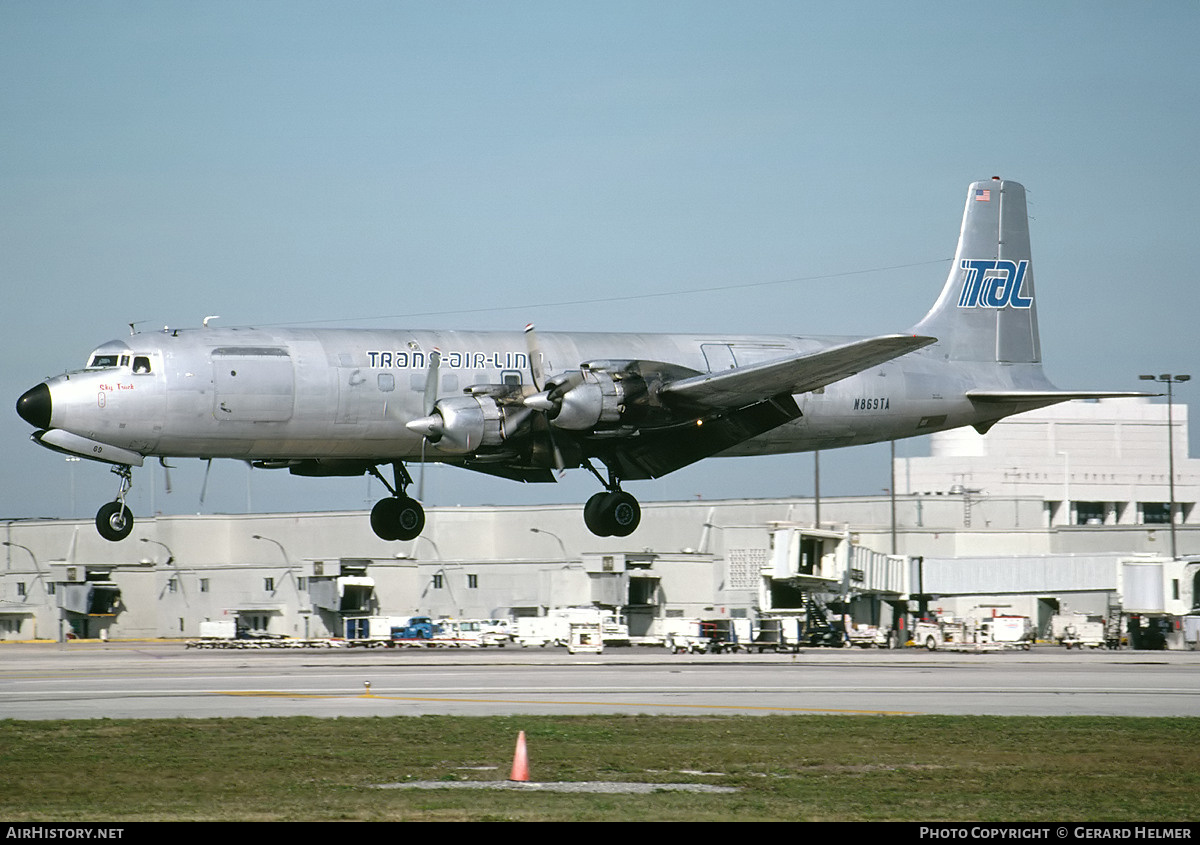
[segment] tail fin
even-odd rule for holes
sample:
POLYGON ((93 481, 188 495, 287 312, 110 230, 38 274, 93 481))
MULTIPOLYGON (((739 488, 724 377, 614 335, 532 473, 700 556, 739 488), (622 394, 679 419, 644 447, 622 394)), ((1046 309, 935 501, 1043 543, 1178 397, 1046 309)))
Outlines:
POLYGON ((970 184, 955 258, 942 291, 931 311, 911 330, 916 334, 938 337, 939 343, 936 347, 951 360, 1035 364, 1041 361, 1025 193, 1023 185, 997 178, 970 184))

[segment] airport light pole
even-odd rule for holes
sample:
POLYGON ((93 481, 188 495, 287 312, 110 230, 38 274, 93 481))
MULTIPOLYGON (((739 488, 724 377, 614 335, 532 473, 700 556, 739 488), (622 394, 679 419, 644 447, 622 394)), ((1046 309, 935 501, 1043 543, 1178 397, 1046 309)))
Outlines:
POLYGON ((565 545, 560 537, 552 532, 534 527, 529 529, 530 533, 541 534, 545 534, 554 538, 558 543, 562 552, 564 562, 569 560, 565 545))
POLYGON ((5 541, 1 544, 6 547, 23 549, 25 551, 31 556, 35 571, 40 574, 36 556, 30 548, 22 544, 8 541, 5 541))
POLYGON ((181 597, 182 596, 185 606, 190 604, 186 593, 186 589, 180 568, 172 549, 166 544, 160 541, 148 538, 141 538, 141 542, 160 546, 167 551, 168 557, 164 565, 166 567, 173 567, 175 571, 181 597))
POLYGON ((1188 382, 1192 377, 1187 374, 1141 374, 1138 379, 1163 383, 1167 384, 1168 410, 1168 449, 1169 471, 1169 509, 1168 513, 1171 547, 1171 555, 1173 560, 1178 558, 1175 522, 1175 479, 1173 449, 1173 384, 1188 382))
MULTIPOLYGON (((281 542, 272 538, 257 534, 253 534, 252 539, 270 542, 276 545, 280 550, 283 556, 285 564, 285 575, 294 576, 293 567, 286 549, 281 542)), ((271 594, 274 594, 274 589, 271 594)))
MULTIPOLYGON (((35 581, 40 580, 44 581, 44 577, 37 559, 36 555, 31 548, 19 543, 8 541, 3 541, 2 545, 6 547, 23 549, 30 555, 35 573, 35 581)), ((58 641, 63 642, 62 619, 62 612, 60 609, 59 616, 59 624, 58 641)), ((23 604, 29 602, 30 594, 26 594, 23 604)), ((36 618, 35 616, 34 629, 34 634, 36 638, 36 618)), ((46 584, 43 582, 43 590, 47 590, 46 584)), ((8 568, 7 562, 5 567, 8 568)), ((50 595, 47 591, 46 595, 50 595)))
POLYGON ((141 538, 141 542, 146 543, 152 543, 160 546, 168 552, 168 558, 165 565, 170 567, 175 561, 175 557, 171 548, 166 544, 160 541, 147 538, 141 538))

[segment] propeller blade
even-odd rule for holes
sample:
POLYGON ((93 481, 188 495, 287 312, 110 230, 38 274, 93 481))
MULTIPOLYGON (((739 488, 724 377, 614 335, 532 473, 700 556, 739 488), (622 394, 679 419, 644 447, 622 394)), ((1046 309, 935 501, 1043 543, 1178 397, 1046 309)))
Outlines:
POLYGON ((525 327, 525 332, 531 376, 534 387, 539 391, 543 390, 544 378, 544 361, 536 333, 535 325, 531 323, 525 327))
POLYGON ((549 441, 551 448, 555 466, 560 480, 565 473, 565 466, 562 454, 555 439, 553 431, 553 426, 549 426, 548 431, 549 441))
POLYGON ((560 477, 565 473, 565 463, 560 449, 555 439, 553 427, 550 423, 551 414, 557 414, 564 393, 584 379, 582 372, 571 376, 563 384, 547 386, 544 367, 545 362, 533 323, 526 325, 525 331, 532 383, 538 392, 526 397, 521 401, 524 406, 542 413, 546 423, 546 434, 555 466, 560 477))
POLYGON ((426 451, 426 446, 429 441, 429 437, 423 437, 421 444, 421 466, 418 487, 418 500, 424 502, 425 498, 424 492, 425 488, 425 483, 426 461, 425 457, 426 451))
POLYGON ((200 493, 199 502, 202 508, 205 500, 208 481, 213 459, 209 458, 207 462, 206 468, 200 493))
POLYGON ((429 363, 424 390, 424 411, 426 415, 432 415, 438 398, 438 383, 441 354, 439 349, 435 347, 429 355, 429 363))

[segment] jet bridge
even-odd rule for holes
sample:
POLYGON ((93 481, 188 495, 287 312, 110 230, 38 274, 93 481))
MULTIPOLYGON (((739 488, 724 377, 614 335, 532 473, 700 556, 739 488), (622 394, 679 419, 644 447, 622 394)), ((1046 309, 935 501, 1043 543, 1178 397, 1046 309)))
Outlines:
POLYGON ((337 561, 310 561, 307 580, 308 593, 313 609, 339 617, 334 620, 326 620, 330 630, 341 634, 345 629, 345 623, 348 617, 359 617, 372 615, 378 611, 375 579, 368 574, 369 559, 341 559, 337 561))
POLYGON ((108 625, 122 609, 121 588, 112 578, 111 570, 72 565, 63 567, 53 567, 59 606, 73 634, 84 639, 102 636, 108 625))
POLYGON ((850 616, 857 622, 886 627, 903 615, 908 597, 908 565, 905 557, 883 554, 854 544, 849 532, 838 532, 777 523, 771 530, 770 564, 760 572, 759 607, 763 619, 792 620, 799 626, 797 636, 821 635, 823 645, 831 639, 830 632, 838 628, 826 616, 824 608, 832 603, 837 606, 840 619, 850 616))

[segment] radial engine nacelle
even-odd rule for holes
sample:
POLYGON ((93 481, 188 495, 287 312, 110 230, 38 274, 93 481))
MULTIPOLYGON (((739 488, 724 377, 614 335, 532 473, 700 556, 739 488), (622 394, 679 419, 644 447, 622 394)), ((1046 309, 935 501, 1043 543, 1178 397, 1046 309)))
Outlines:
POLYGON ((499 445, 514 434, 517 428, 529 413, 528 409, 499 403, 493 396, 485 394, 470 394, 437 400, 431 414, 406 422, 408 429, 423 436, 441 452, 452 454, 468 454, 499 445))
POLYGON ((529 397, 525 401, 526 405, 545 412, 551 423, 559 428, 577 431, 585 431, 618 424, 625 413, 629 399, 635 393, 644 391, 644 381, 638 376, 622 372, 612 373, 583 367, 573 378, 563 384, 529 397))

